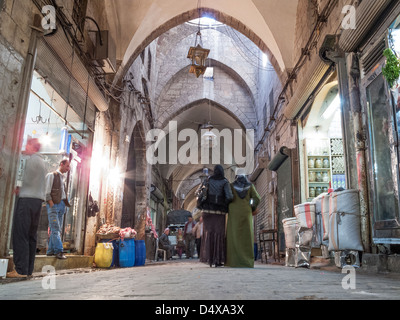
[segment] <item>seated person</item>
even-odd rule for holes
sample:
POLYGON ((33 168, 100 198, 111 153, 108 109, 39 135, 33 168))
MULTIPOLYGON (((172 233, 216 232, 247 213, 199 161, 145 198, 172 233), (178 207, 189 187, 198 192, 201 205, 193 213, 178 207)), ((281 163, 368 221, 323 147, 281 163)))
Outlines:
POLYGON ((173 247, 168 237, 170 231, 169 228, 167 228, 163 231, 165 232, 160 236, 159 241, 159 249, 162 249, 166 251, 167 260, 172 259, 173 247))

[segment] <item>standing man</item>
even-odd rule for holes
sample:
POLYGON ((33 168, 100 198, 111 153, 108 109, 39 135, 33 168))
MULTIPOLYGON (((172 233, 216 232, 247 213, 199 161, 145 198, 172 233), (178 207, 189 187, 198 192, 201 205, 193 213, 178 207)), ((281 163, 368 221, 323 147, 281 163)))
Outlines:
POLYGON ((13 220, 13 226, 12 230, 13 236, 13 253, 14 271, 7 273, 7 277, 12 278, 24 278, 32 275, 34 269, 34 265, 37 246, 37 231, 43 202, 45 201, 46 175, 46 168, 44 159, 39 153, 41 146, 38 139, 28 139, 26 149, 23 153, 27 158, 21 186, 17 186, 15 193, 19 196, 13 220))
POLYGON ((186 222, 184 229, 184 239, 186 243, 186 258, 192 258, 194 254, 195 242, 195 236, 192 232, 193 229, 195 225, 192 216, 188 217, 188 222, 186 222))
POLYGON ((70 170, 70 161, 66 159, 61 161, 58 169, 54 172, 48 174, 46 178, 46 194, 47 208, 50 231, 50 235, 48 245, 47 256, 54 256, 59 259, 64 259, 68 258, 63 254, 63 246, 61 236, 64 215, 66 207, 70 206, 68 202, 65 189, 64 174, 70 170))

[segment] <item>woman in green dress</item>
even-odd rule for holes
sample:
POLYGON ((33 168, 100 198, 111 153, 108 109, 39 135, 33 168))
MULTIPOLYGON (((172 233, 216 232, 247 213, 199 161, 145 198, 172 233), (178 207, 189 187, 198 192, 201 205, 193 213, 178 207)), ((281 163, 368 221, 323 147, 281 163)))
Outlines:
POLYGON ((254 185, 249 182, 245 175, 238 175, 235 181, 231 185, 232 191, 235 199, 229 205, 229 210, 227 228, 227 261, 225 265, 230 267, 247 268, 254 268, 254 238, 253 213, 259 204, 260 200, 260 197, 255 188, 254 185))

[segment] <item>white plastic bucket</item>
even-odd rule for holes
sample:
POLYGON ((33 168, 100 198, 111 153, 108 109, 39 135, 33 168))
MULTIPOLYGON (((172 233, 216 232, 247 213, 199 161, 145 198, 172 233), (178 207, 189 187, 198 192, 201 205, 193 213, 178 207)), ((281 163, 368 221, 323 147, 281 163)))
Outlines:
POLYGON ((315 223, 315 203, 309 202, 301 204, 295 206, 294 208, 296 217, 299 223, 299 226, 302 228, 312 229, 315 223))
POLYGON ((297 218, 288 218, 282 220, 284 230, 285 238, 285 242, 286 248, 294 249, 296 246, 296 242, 297 224, 298 226, 297 218))
POLYGON ((5 278, 7 273, 8 263, 8 259, 0 259, 0 278, 5 278))

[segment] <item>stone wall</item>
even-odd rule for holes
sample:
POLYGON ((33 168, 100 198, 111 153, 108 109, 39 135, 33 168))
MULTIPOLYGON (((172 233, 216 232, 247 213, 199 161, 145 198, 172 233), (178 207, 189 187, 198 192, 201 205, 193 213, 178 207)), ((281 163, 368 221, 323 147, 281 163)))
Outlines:
POLYGON ((33 15, 37 10, 30 1, 18 0, 5 0, 0 15, 0 114, 2 114, 0 121, 0 215, 0 233, 2 236, 0 240, 0 256, 6 255, 7 243, 9 241, 11 217, 14 199, 13 192, 21 142, 18 137, 22 134, 25 120, 24 115, 27 106, 21 105, 22 98, 21 91, 26 83, 23 75, 31 34, 31 26, 33 23, 33 15))
MULTIPOLYGON (((28 53, 32 30, 34 15, 39 14, 39 23, 42 16, 41 11, 33 1, 21 0, 6 0, 1 2, 2 6, 0 14, 0 114, 3 114, 0 118, 0 215, 0 256, 6 256, 9 241, 14 198, 12 191, 15 184, 15 178, 18 166, 18 160, 22 145, 22 138, 27 109, 27 102, 24 102, 24 94, 29 91, 30 78, 27 76, 33 67, 26 64, 27 58, 32 57, 28 53)), ((103 1, 89 1, 87 15, 94 17, 101 27, 106 29, 107 25, 103 1)), ((73 0, 63 1, 63 13, 72 21, 73 0)), ((98 130, 103 130, 110 119, 103 118, 104 122, 97 126, 98 130)), ((34 34, 41 36, 42 32, 39 24, 34 34)), ((110 142, 106 139, 97 141, 100 144, 110 142)), ((87 25, 87 30, 94 30, 95 26, 87 25)), ((84 39, 90 39, 87 31, 84 39)), ((99 137, 105 136, 105 132, 99 133, 99 137)), ((81 216, 87 212, 80 212, 81 216)), ((87 47, 85 42, 83 49, 87 47)), ((89 228, 88 232, 94 232, 89 228)), ((93 223, 94 228, 98 225, 93 223)))
MULTIPOLYGON (((290 149, 298 149, 298 142, 297 123, 293 123, 283 115, 283 110, 290 101, 293 95, 303 82, 310 80, 305 76, 314 62, 320 59, 318 51, 326 35, 331 34, 340 34, 341 28, 341 22, 345 15, 341 12, 344 5, 352 4, 356 1, 340 1, 334 6, 331 14, 319 30, 317 30, 319 36, 303 66, 298 73, 296 79, 292 81, 285 93, 286 100, 279 104, 278 99, 283 87, 279 85, 266 87, 263 93, 265 104, 268 109, 268 94, 272 91, 273 99, 273 106, 277 106, 276 121, 271 123, 270 131, 262 142, 262 147, 257 155, 262 156, 266 156, 269 161, 276 155, 280 148, 284 146, 290 149)), ((296 65, 301 56, 303 48, 305 47, 314 29, 318 16, 329 1, 325 0, 319 1, 300 0, 298 6, 296 24, 296 32, 293 57, 294 57, 293 65, 296 65)), ((274 201, 274 194, 270 194, 270 187, 276 188, 277 182, 277 178, 276 173, 264 169, 256 182, 257 189, 262 197, 268 200, 264 204, 268 203, 270 206, 260 213, 256 220, 256 229, 272 226, 273 218, 275 214, 273 205, 274 201)), ((265 110, 268 115, 270 110, 265 110)))

